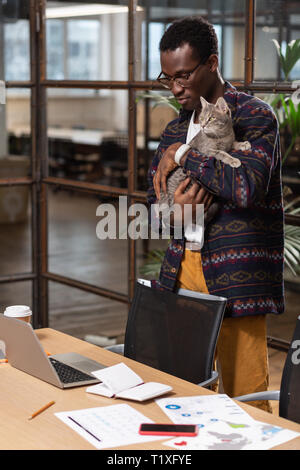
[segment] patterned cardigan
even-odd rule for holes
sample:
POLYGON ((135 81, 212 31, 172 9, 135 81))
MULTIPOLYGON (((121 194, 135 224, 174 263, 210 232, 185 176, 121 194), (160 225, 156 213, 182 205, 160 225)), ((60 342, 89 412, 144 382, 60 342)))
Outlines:
MULTIPOLYGON (((204 244, 201 252, 204 275, 209 293, 228 298, 226 316, 237 317, 269 313, 278 314, 283 313, 284 307, 283 272, 283 250, 284 246, 283 229, 284 219, 282 197, 280 145, 277 120, 269 105, 258 98, 236 90, 230 83, 226 81, 224 97, 231 110, 236 140, 241 141, 248 140, 251 144, 251 150, 243 151, 232 151, 231 154, 241 160, 241 164, 237 169, 218 161, 212 156, 206 156, 193 149, 188 152, 184 167, 187 173, 216 197, 220 204, 219 212, 206 228, 204 244)), ((179 142, 185 143, 191 113, 182 110, 178 118, 169 123, 164 132, 148 173, 148 201, 150 205, 157 202, 153 186, 153 177, 163 153, 172 143, 179 142)), ((172 239, 166 252, 161 268, 159 281, 153 281, 153 287, 174 291, 176 284, 176 279, 185 247, 185 239, 172 239)))

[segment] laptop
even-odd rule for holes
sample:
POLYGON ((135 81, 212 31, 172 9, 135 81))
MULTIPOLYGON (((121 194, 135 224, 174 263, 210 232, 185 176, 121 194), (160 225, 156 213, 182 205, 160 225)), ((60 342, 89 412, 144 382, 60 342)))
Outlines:
POLYGON ((31 325, 21 320, 16 319, 0 315, 0 337, 5 343, 6 356, 9 364, 13 367, 49 383, 62 389, 93 384, 101 382, 96 377, 91 375, 92 372, 107 367, 80 354, 72 352, 64 354, 59 354, 47 356, 36 334, 31 325))

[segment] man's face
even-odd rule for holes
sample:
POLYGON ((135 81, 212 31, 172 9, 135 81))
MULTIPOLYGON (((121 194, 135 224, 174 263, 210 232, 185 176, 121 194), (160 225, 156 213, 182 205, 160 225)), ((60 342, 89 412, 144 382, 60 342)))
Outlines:
POLYGON ((171 90, 176 99, 181 105, 183 109, 190 110, 201 110, 200 97, 201 96, 208 100, 212 84, 212 77, 210 71, 210 65, 208 61, 204 64, 197 66, 201 61, 190 45, 186 43, 173 51, 172 50, 161 52, 161 65, 163 74, 171 78, 178 78, 180 83, 180 77, 184 73, 194 71, 190 76, 188 82, 188 87, 182 87, 173 80, 171 90))

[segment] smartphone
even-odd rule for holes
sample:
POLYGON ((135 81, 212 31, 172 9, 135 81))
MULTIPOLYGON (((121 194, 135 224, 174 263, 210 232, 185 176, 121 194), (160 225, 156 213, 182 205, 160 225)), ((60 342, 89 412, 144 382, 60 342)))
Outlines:
POLYGON ((199 429, 197 425, 183 424, 166 424, 144 423, 140 425, 139 434, 146 435, 159 435, 166 436, 164 435, 181 436, 196 436, 199 429))

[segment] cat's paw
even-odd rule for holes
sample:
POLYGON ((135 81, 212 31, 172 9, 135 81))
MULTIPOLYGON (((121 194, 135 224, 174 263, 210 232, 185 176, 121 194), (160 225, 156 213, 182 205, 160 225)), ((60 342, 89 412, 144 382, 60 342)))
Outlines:
POLYGON ((224 163, 234 168, 238 168, 241 164, 240 160, 236 158, 232 157, 225 157, 222 159, 223 163, 224 163))
POLYGON ((235 141, 233 145, 234 150, 237 150, 246 151, 251 149, 251 145, 249 141, 239 142, 235 141))

